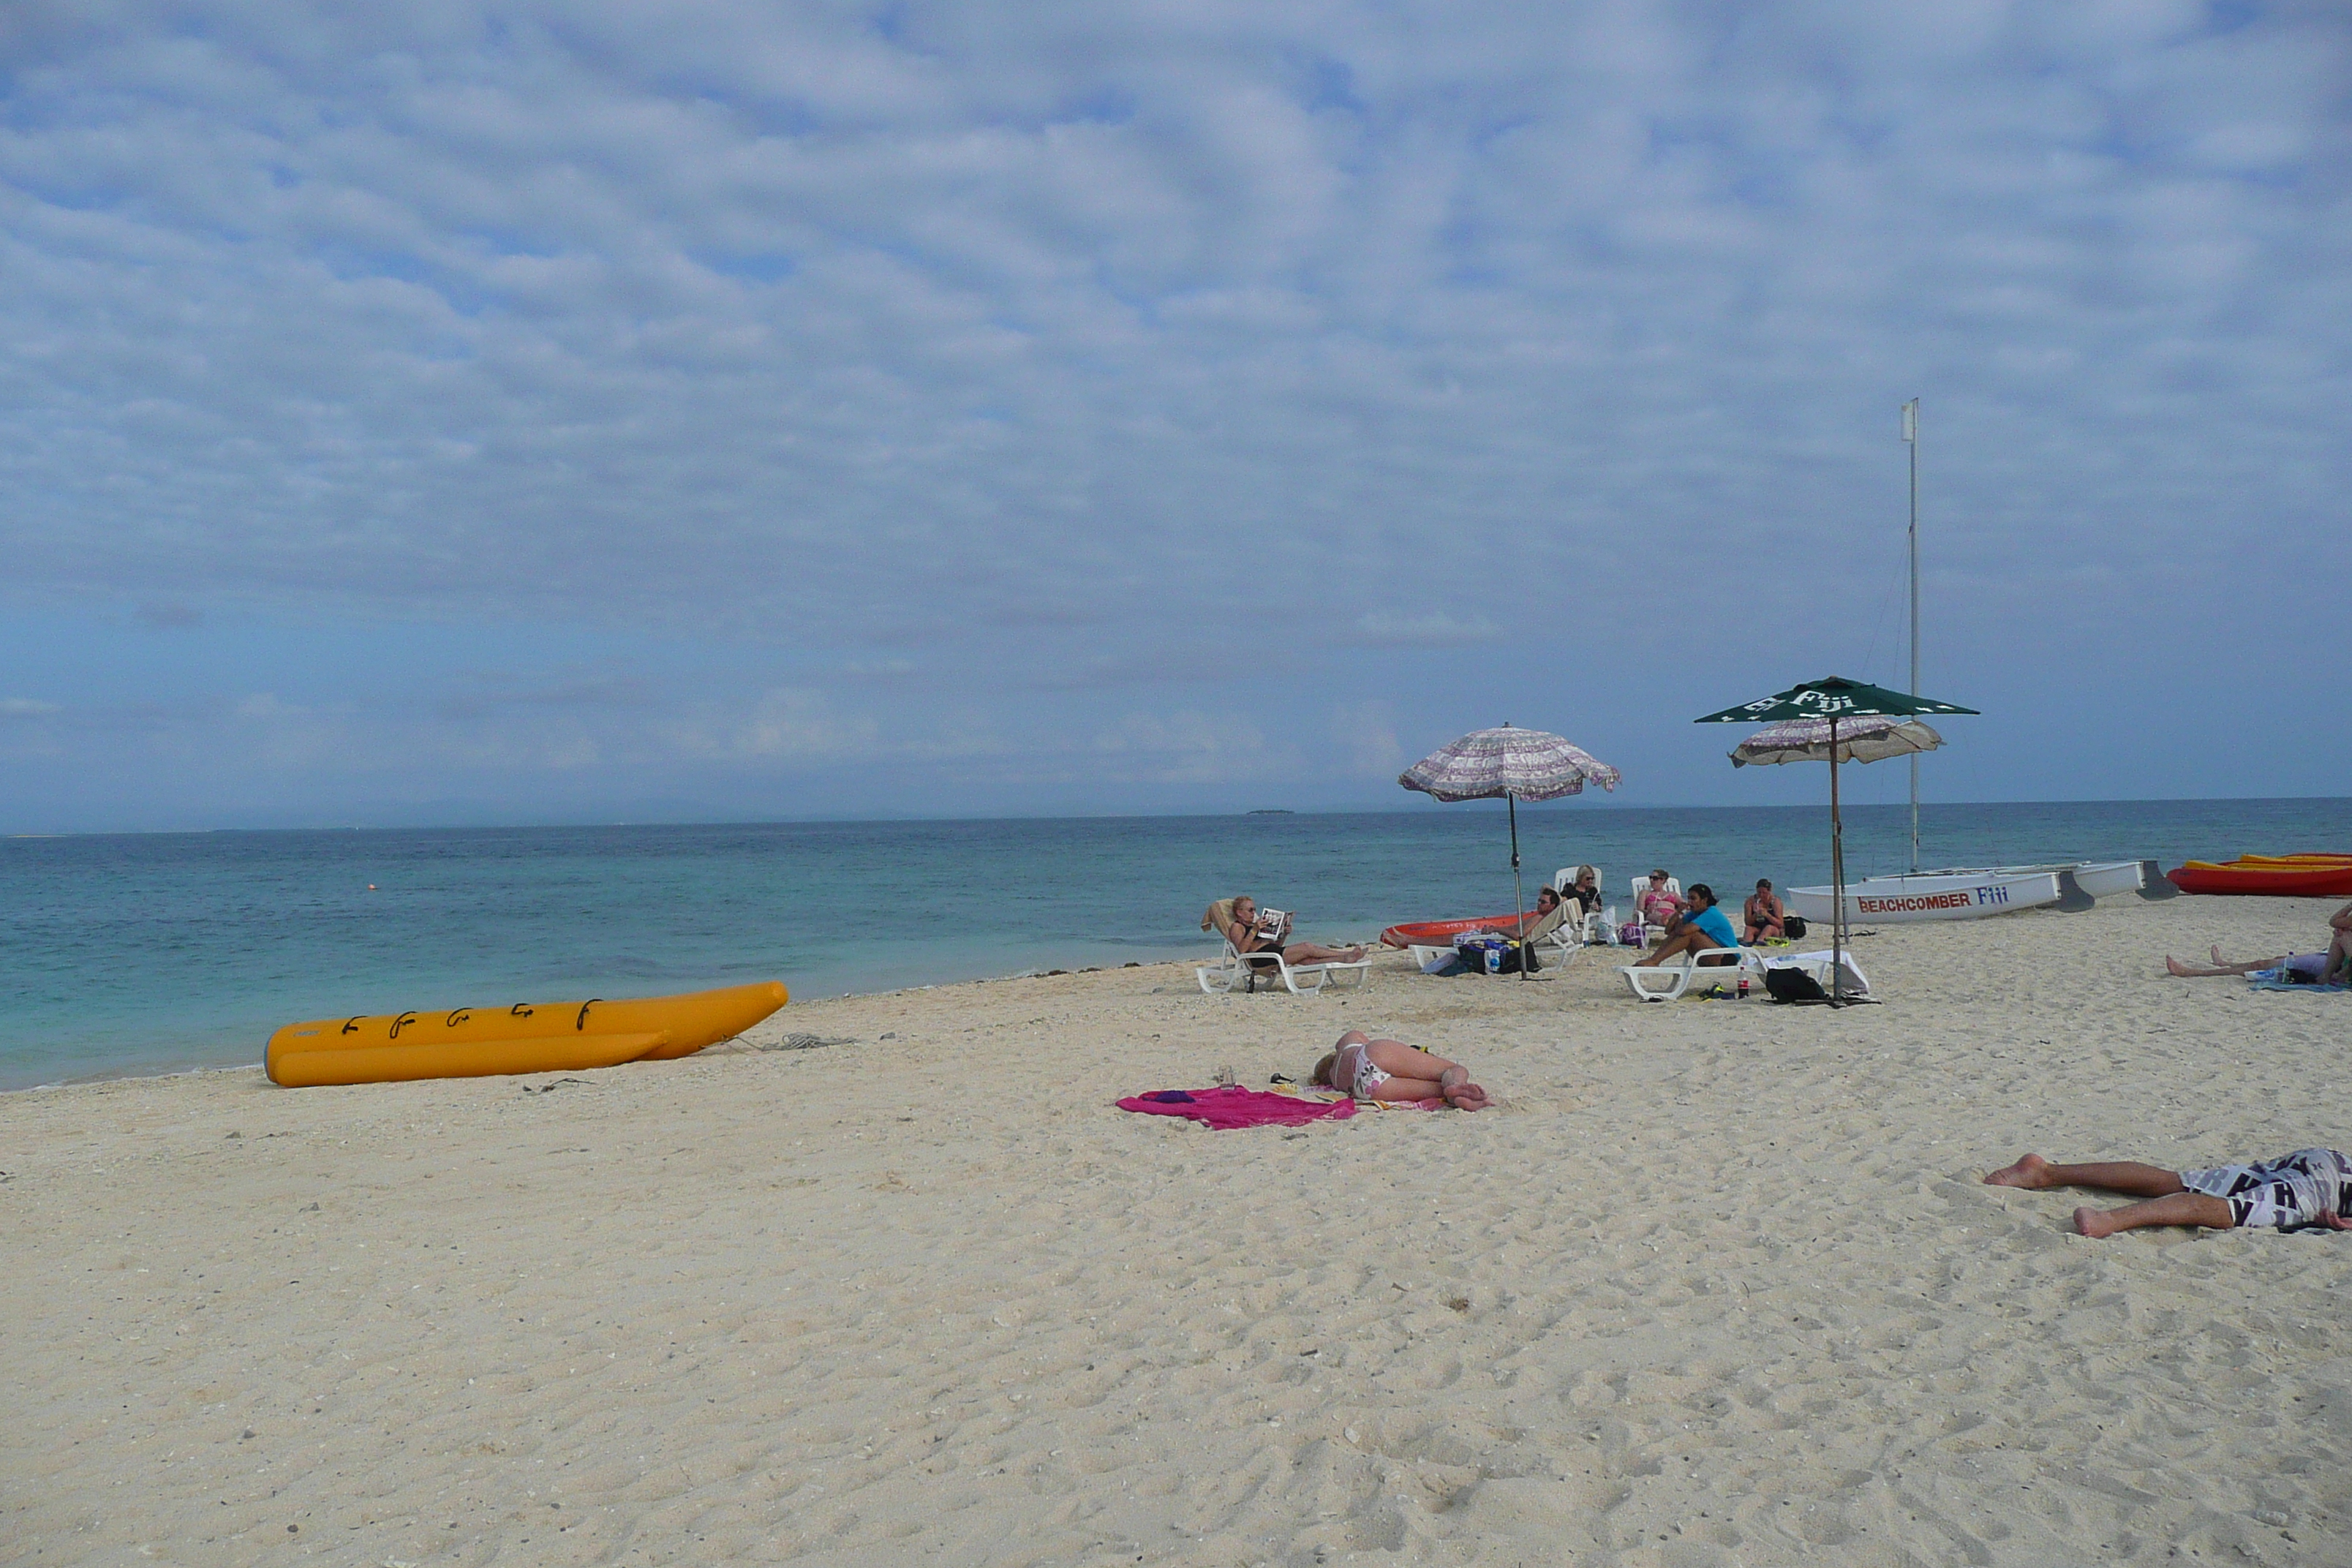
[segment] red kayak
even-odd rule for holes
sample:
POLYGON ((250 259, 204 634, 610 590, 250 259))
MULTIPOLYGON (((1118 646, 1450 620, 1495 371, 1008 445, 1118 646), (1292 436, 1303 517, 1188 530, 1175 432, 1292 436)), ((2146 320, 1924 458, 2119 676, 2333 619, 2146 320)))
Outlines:
POLYGON ((1395 948, 1404 948, 1416 945, 1435 946, 1450 945, 1454 937, 1466 932, 1508 927, 1515 925, 1519 917, 1513 913, 1489 917, 1401 923, 1386 929, 1380 934, 1382 944, 1395 948))
POLYGON ((2166 874, 2168 879, 2185 893, 2315 897, 2352 897, 2352 862, 2285 864, 2274 859, 2251 864, 2244 860, 2229 863, 2192 861, 2166 874))

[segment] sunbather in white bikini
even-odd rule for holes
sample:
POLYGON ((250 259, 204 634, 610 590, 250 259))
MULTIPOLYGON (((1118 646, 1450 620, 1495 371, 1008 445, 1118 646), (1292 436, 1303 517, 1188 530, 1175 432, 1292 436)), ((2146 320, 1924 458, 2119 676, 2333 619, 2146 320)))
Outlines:
POLYGON ((1318 1062, 1309 1081, 1315 1085, 1340 1088, 1360 1101, 1412 1101, 1440 1098, 1455 1109, 1475 1111, 1490 1104, 1484 1089, 1471 1081, 1466 1067, 1391 1039, 1373 1039, 1360 1030, 1344 1033, 1334 1050, 1318 1062))

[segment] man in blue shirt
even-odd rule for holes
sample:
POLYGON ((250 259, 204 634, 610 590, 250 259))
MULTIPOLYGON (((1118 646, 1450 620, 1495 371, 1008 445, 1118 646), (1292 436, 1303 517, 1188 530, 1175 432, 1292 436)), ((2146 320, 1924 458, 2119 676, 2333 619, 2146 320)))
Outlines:
MULTIPOLYGON (((1734 949, 1738 945, 1737 935, 1728 920, 1717 906, 1717 899, 1708 884, 1694 883, 1686 891, 1688 910, 1675 920, 1657 946, 1635 962, 1642 966, 1654 966, 1670 958, 1717 949, 1734 949)), ((1698 960, 1702 965, 1733 965, 1738 960, 1727 955, 1698 960)))

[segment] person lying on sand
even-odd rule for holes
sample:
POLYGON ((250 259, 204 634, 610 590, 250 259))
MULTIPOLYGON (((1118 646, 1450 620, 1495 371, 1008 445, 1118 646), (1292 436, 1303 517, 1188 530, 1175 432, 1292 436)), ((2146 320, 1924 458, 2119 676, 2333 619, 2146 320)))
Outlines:
MULTIPOLYGON (((1253 960, 1253 968, 1270 968, 1275 953, 1292 966, 1333 962, 1355 963, 1362 958, 1366 950, 1361 944, 1343 950, 1307 942, 1287 942, 1289 919, 1270 924, 1261 921, 1253 897, 1240 894, 1230 900, 1231 919, 1221 932, 1246 960, 1254 954, 1265 954, 1265 958, 1253 960)), ((1213 904, 1202 924, 1213 925, 1218 908, 1213 904)))
POLYGON ((2169 955, 2166 958, 2167 973, 2177 977, 2206 977, 2245 974, 2259 970, 2285 967, 2294 978, 2309 984, 2328 984, 2343 971, 2352 967, 2352 903, 2348 903, 2329 918, 2334 938, 2326 953, 2294 953, 2233 963, 2224 960, 2218 944, 2210 950, 2210 966, 2190 966, 2169 955))
MULTIPOLYGON (((1635 962, 1638 966, 1654 966, 1671 957, 1714 949, 1734 949, 1739 944, 1728 920, 1718 908, 1710 885, 1695 882, 1687 891, 1688 911, 1677 916, 1658 945, 1635 962)), ((1730 956, 1698 960, 1702 964, 1723 965, 1736 962, 1730 956)))
POLYGON ((2343 1212, 2352 1205, 2352 1160, 2334 1150, 2311 1148, 2266 1161, 2177 1172, 2137 1162, 2055 1164, 2032 1152, 1984 1178, 1987 1184, 2033 1190, 2069 1185, 2101 1188, 2146 1200, 2114 1209, 2076 1208, 2073 1217, 2079 1233, 2097 1239, 2125 1230, 2157 1226, 2296 1227, 2315 1225, 2336 1230, 2352 1229, 2343 1212))
POLYGON ((1467 1068, 1390 1038, 1374 1039, 1360 1031, 1351 1030, 1341 1036, 1335 1049, 1319 1059, 1309 1079, 1311 1084, 1342 1089, 1359 1101, 1411 1101, 1439 1098, 1456 1110, 1477 1110, 1490 1103, 1483 1088, 1470 1081, 1467 1068))

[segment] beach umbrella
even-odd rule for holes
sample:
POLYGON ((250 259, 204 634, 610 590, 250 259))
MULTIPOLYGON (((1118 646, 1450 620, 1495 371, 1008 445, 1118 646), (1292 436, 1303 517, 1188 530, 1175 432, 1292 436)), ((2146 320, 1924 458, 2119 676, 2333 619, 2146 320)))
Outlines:
POLYGON ((1831 676, 1700 718, 1696 722, 1764 722, 1771 727, 1750 738, 1731 754, 1735 766, 1754 763, 1825 759, 1830 763, 1833 897, 1832 943, 1832 1001, 1843 1003, 1843 957, 1846 928, 1838 765, 1845 760, 1865 761, 1940 746, 1941 738, 1924 723, 1907 726, 1898 721, 1924 715, 1973 715, 1978 710, 1831 676), (1740 754, 1769 737, 1811 735, 1813 724, 1820 725, 1819 741, 1792 749, 1790 755, 1740 754), (1890 750, 1875 750, 1880 743, 1894 743, 1906 727, 1919 731, 1929 745, 1910 744, 1908 736, 1890 750))
MULTIPOLYGON (((1943 742, 1940 734, 1923 721, 1883 717, 1848 719, 1839 722, 1835 759, 1841 763, 1868 763, 1938 749, 1943 742)), ((1792 720, 1767 727, 1748 737, 1728 754, 1734 766, 1776 764, 1804 761, 1827 762, 1831 755, 1830 720, 1792 720)))
MULTIPOLYGON (((1524 929, 1525 910, 1516 818, 1517 800, 1542 801, 1581 793, 1587 780, 1612 792, 1622 778, 1620 771, 1599 761, 1559 736, 1538 731, 1517 729, 1506 725, 1473 731, 1423 758, 1398 777, 1400 785, 1447 802, 1498 797, 1506 799, 1510 826, 1511 863, 1519 923, 1524 929)), ((1523 960, 1519 973, 1525 980, 1527 970, 1523 960)))

